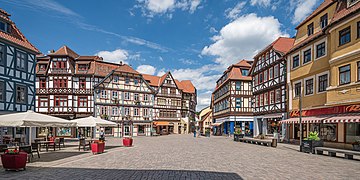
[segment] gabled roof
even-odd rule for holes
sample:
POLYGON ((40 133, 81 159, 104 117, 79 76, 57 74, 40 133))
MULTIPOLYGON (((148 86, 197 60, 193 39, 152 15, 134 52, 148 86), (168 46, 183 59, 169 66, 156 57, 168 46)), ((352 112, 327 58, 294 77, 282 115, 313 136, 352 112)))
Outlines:
MULTIPOLYGON (((150 75, 146 74, 142 74, 143 78, 147 81, 149 82, 150 86, 157 87, 161 86, 168 75, 172 75, 170 74, 172 73, 168 72, 166 73, 160 77, 158 76, 150 75)), ((185 93, 196 93, 196 89, 195 87, 190 80, 186 80, 180 81, 176 79, 174 79, 176 86, 185 93)))
POLYGON ((48 54, 51 56, 55 55, 56 56, 69 56, 73 58, 74 59, 78 58, 80 56, 71 49, 65 45, 63 46, 59 49, 53 53, 48 54))
POLYGON ((101 61, 104 59, 102 57, 96 56, 81 56, 81 55, 77 58, 75 59, 78 60, 96 60, 101 61))
POLYGON ((160 85, 160 77, 158 76, 150 75, 146 74, 142 74, 143 78, 148 81, 151 86, 159 87, 158 86, 160 85))
POLYGON ((331 24, 335 23, 345 17, 353 13, 359 12, 360 10, 360 2, 358 2, 350 7, 348 9, 347 4, 347 2, 345 1, 339 1, 338 4, 338 6, 334 15, 330 23, 331 24))
POLYGON ((180 82, 181 86, 180 90, 181 89, 184 91, 182 92, 189 93, 195 93, 196 91, 195 87, 190 80, 184 80, 180 82))
MULTIPOLYGON (((227 79, 223 81, 220 85, 217 85, 214 92, 224 84, 228 81, 231 80, 240 80, 251 81, 252 79, 252 77, 250 76, 243 76, 241 70, 241 68, 250 69, 251 67, 251 63, 249 63, 253 61, 244 60, 239 61, 239 62, 228 67, 226 71, 224 71, 224 74, 228 73, 228 75, 227 79)), ((219 81, 218 79, 217 83, 219 81)))
POLYGON ((11 15, 2 9, 0 9, 0 19, 4 19, 3 20, 11 25, 11 28, 10 33, 0 31, 0 38, 3 39, 32 51, 37 54, 41 53, 40 52, 35 46, 30 43, 17 27, 14 22, 13 23, 9 17, 11 16, 11 15))
POLYGON ((133 69, 133 68, 126 64, 122 64, 118 66, 119 67, 115 69, 115 72, 122 72, 135 74, 139 75, 140 73, 133 69))
POLYGON ((317 9, 316 9, 304 20, 295 28, 297 29, 301 27, 299 26, 301 26, 317 15, 323 11, 325 9, 337 1, 335 0, 324 0, 324 2, 319 5, 317 9))

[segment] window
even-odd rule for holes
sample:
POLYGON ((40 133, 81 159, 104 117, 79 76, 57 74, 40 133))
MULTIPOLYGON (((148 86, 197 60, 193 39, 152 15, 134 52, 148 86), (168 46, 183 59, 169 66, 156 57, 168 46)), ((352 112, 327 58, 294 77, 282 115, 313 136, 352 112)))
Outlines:
POLYGON ((279 75, 279 65, 278 64, 274 66, 274 78, 277 78, 279 75))
POLYGON ((16 60, 16 68, 22 70, 26 70, 27 56, 26 54, 19 51, 17 51, 16 60))
POLYGON ((353 5, 359 1, 360 0, 347 0, 347 3, 348 7, 352 6, 353 5))
POLYGON ((264 95, 264 105, 268 105, 268 101, 269 103, 268 99, 268 95, 267 91, 264 95))
POLYGON ((17 85, 16 90, 16 103, 26 103, 26 99, 27 93, 26 88, 25 86, 17 85))
POLYGON ((144 110, 143 108, 143 113, 144 117, 147 117, 149 113, 148 112, 149 110, 145 108, 144 110))
POLYGON ((45 71, 46 69, 46 64, 39 64, 39 70, 41 71, 45 71))
POLYGON ((360 141, 360 123, 345 123, 346 125, 346 131, 345 129, 346 135, 346 143, 353 143, 357 141, 360 141))
POLYGON ((158 105, 166 105, 166 100, 164 99, 158 98, 158 105))
POLYGON ((351 40, 351 33, 350 26, 344 29, 339 32, 339 46, 343 45, 350 42, 351 40))
POLYGON ((113 107, 112 110, 112 115, 114 116, 118 116, 119 115, 118 111, 118 107, 113 107))
POLYGON ((242 76, 248 76, 248 74, 249 70, 245 69, 242 69, 241 72, 242 72, 242 76))
POLYGON ((105 98, 106 100, 107 96, 107 91, 106 90, 102 90, 101 93, 101 98, 105 98))
POLYGON ((144 101, 148 101, 148 94, 145 94, 144 97, 144 101))
POLYGON ((113 99, 117 99, 118 97, 118 92, 116 91, 112 91, 112 97, 113 99))
POLYGON ((67 79, 54 79, 54 88, 67 88, 67 79))
POLYGON ((46 78, 39 78, 39 88, 46 88, 46 78))
POLYGON ((114 83, 118 83, 119 79, 119 77, 118 76, 114 76, 113 81, 114 83))
POLYGON ((322 29, 326 27, 328 24, 328 14, 323 15, 320 19, 320 25, 322 29))
POLYGON ((48 107, 48 98, 46 97, 39 97, 39 105, 38 103, 39 107, 48 107))
POLYGON ((268 80, 268 71, 266 69, 264 72, 264 82, 267 82, 268 80))
POLYGON ((274 91, 271 91, 270 94, 270 104, 274 104, 275 100, 274 93, 274 91))
POLYGON ((357 23, 357 38, 360 38, 360 21, 358 22, 357 23))
POLYGON ((314 24, 312 23, 308 25, 307 28, 308 36, 312 35, 314 32, 314 24))
POLYGON ((129 84, 130 82, 130 78, 125 78, 125 84, 129 84))
POLYGON ((134 99, 135 101, 139 101, 139 94, 137 93, 134 94, 134 99))
POLYGON ((303 52, 303 54, 304 58, 303 56, 304 60, 303 58, 303 64, 307 63, 311 61, 311 49, 309 49, 303 52))
POLYGON ((125 100, 130 100, 130 93, 129 92, 125 92, 125 100))
POLYGON ((8 23, 7 23, 0 21, 0 31, 6 32, 9 33, 11 32, 11 25, 8 23))
POLYGON ((318 92, 322 92, 326 91, 326 89, 328 85, 328 75, 326 74, 324 75, 322 75, 318 77, 318 84, 319 82, 318 92))
POLYGON ((0 102, 6 101, 5 100, 5 92, 6 94, 5 89, 5 82, 1 81, 0 82, 0 102))
POLYGON ((264 95, 262 93, 260 96, 260 106, 263 106, 264 105, 263 102, 264 95))
POLYGON ((350 64, 345 66, 339 67, 339 75, 340 85, 346 84, 350 83, 351 78, 350 69, 350 64))
POLYGON ((359 82, 360 80, 360 61, 358 62, 357 63, 357 72, 358 78, 357 76, 359 82))
POLYGON ((278 103, 282 101, 281 89, 277 89, 276 92, 276 102, 278 103))
POLYGON ((272 66, 269 70, 269 79, 273 79, 274 75, 273 71, 273 67, 272 66))
POLYGON ((78 70, 81 71, 87 71, 89 68, 89 64, 78 64, 78 70))
POLYGON ((126 116, 130 115, 130 108, 126 107, 123 109, 125 110, 125 114, 126 116))
POLYGON ((65 58, 53 58, 53 68, 56 69, 66 69, 67 67, 67 59, 65 58))
POLYGON ((321 43, 317 45, 316 46, 316 58, 319 58, 325 55, 326 51, 325 46, 325 42, 321 43))
POLYGON ((305 81, 305 87, 306 85, 305 90, 305 94, 308 95, 313 94, 313 89, 314 83, 313 79, 309 79, 305 81))
POLYGON ((67 107, 67 103, 68 97, 67 96, 65 97, 55 97, 55 107, 63 107, 61 108, 66 107, 67 107))
POLYGON ((3 64, 5 59, 5 46, 0 44, 0 64, 3 64))
POLYGON ((263 73, 260 73, 259 76, 259 82, 262 83, 263 83, 263 73))
POLYGON ((294 89, 295 97, 300 97, 301 91, 301 82, 295 84, 294 89))
POLYGON ((299 55, 297 55, 293 57, 293 68, 295 68, 299 66, 299 55))
POLYGON ((80 79, 79 82, 79 88, 82 89, 86 89, 86 79, 80 79))
POLYGON ((241 107, 242 101, 241 103, 241 98, 236 98, 236 108, 241 108, 241 107))
POLYGON ((79 97, 78 102, 78 107, 87 107, 88 101, 87 97, 79 97))
POLYGON ((138 79, 134 79, 134 84, 137 85, 139 84, 139 80, 138 79))
POLYGON ((134 108, 134 116, 139 116, 139 108, 134 108))
POLYGON ((236 89, 237 91, 241 90, 241 81, 236 81, 236 89))

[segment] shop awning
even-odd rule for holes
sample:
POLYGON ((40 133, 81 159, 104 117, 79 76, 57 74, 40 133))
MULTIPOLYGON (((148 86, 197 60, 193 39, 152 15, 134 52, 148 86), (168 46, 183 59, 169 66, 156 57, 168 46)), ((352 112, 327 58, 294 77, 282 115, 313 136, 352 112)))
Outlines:
POLYGON ((165 121, 158 121, 154 122, 154 125, 159 126, 168 126, 171 124, 169 122, 165 121))
MULTIPOLYGON (((324 119, 329 118, 325 116, 319 117, 315 116, 311 116, 309 117, 302 117, 302 123, 321 123, 324 119)), ((299 123, 299 117, 295 117, 297 118, 292 118, 280 121, 278 122, 281 123, 288 124, 299 123)))
POLYGON ((219 123, 215 123, 211 125, 213 126, 221 126, 219 125, 223 124, 223 122, 219 123))
POLYGON ((360 113, 353 113, 349 114, 341 114, 335 115, 324 120, 324 123, 345 123, 360 122, 360 113))

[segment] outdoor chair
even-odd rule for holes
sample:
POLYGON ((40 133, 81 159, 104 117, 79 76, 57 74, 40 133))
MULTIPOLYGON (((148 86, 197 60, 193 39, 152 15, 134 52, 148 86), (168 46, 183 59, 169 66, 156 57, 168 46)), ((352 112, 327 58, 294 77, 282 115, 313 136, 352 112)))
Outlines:
POLYGON ((38 158, 40 158, 39 149, 39 144, 37 143, 32 143, 31 146, 31 154, 33 159, 33 153, 36 152, 38 156, 38 158))
POLYGON ((63 137, 59 139, 60 143, 59 141, 59 146, 62 145, 63 145, 63 148, 65 148, 65 139, 63 137))
POLYGON ((48 145, 49 149, 50 147, 54 149, 55 152, 56 148, 57 147, 58 147, 60 151, 60 140, 59 139, 55 139, 54 141, 49 143, 48 145))
POLYGON ((30 146, 21 146, 20 145, 19 150, 27 153, 28 157, 27 156, 27 161, 30 162, 30 155, 32 155, 32 146, 28 145, 30 146))
POLYGON ((80 139, 79 142, 79 152, 82 147, 84 151, 86 150, 86 146, 90 146, 89 147, 90 150, 91 148, 90 142, 87 143, 85 139, 80 139))

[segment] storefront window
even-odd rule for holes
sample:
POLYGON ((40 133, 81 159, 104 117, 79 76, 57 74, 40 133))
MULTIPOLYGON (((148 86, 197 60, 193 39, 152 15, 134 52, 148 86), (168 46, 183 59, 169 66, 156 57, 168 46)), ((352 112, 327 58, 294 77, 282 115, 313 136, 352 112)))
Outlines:
POLYGON ((252 137, 253 135, 253 122, 245 122, 245 136, 252 137))
POLYGON ((337 141, 337 137, 336 133, 337 129, 337 124, 322 124, 320 129, 320 136, 319 134, 320 139, 324 140, 325 141, 333 141, 333 142, 337 141))
POLYGON ((40 136, 42 136, 46 137, 48 134, 48 129, 45 127, 40 127, 38 130, 38 136, 42 137, 40 136))
POLYGON ((59 136, 71 136, 71 128, 57 128, 57 132, 56 135, 59 136))
POLYGON ((352 142, 359 141, 360 139, 360 124, 358 123, 346 123, 346 143, 354 143, 352 142))
POLYGON ((281 130, 280 125, 276 119, 268 119, 267 122, 267 134, 281 133, 280 128, 281 130))

